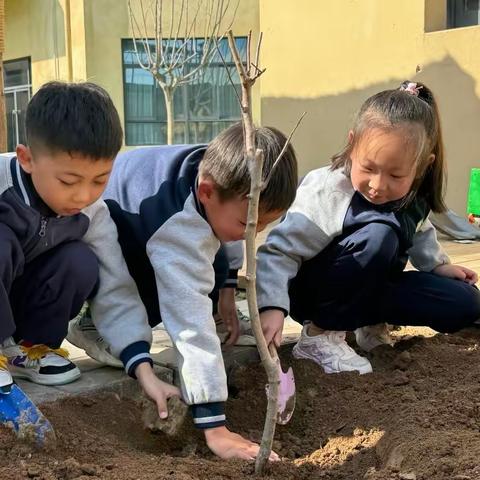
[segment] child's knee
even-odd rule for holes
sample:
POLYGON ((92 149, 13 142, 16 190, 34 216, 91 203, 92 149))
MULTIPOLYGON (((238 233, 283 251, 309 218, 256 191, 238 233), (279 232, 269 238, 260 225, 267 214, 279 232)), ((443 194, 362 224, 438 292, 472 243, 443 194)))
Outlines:
POLYGON ((464 297, 462 302, 461 309, 463 313, 463 317, 470 323, 480 319, 480 292, 476 286, 465 284, 465 290, 464 297))
POLYGON ((99 266, 97 257, 94 253, 87 245, 82 242, 71 242, 63 246, 62 250, 61 261, 64 265, 64 273, 74 280, 82 291, 84 288, 87 296, 93 289, 98 280, 99 272, 99 266))
POLYGON ((450 293, 453 297, 454 306, 449 313, 447 308, 443 313, 445 314, 445 321, 435 328, 437 330, 443 333, 453 333, 471 325, 476 321, 480 319, 480 292, 477 287, 468 284, 459 280, 452 280, 450 287, 450 293))
POLYGON ((399 246, 399 241, 398 236, 394 229, 388 225, 381 223, 371 223, 356 232, 360 252, 356 256, 361 268, 376 271, 389 271, 392 264, 397 257, 399 246))

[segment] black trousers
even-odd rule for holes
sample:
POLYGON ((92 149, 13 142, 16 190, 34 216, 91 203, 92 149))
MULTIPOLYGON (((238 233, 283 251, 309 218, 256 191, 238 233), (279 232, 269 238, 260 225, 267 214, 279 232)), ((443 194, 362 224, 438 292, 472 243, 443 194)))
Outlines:
POLYGON ((16 341, 24 340, 34 344, 45 344, 53 348, 59 347, 67 333, 69 320, 78 314, 85 300, 93 293, 98 281, 98 261, 94 253, 83 242, 75 241, 62 244, 26 263, 18 240, 10 228, 0 224, 0 342, 13 335, 16 341))
POLYGON ((462 281, 443 277, 427 272, 410 271, 404 272, 404 262, 399 254, 399 240, 394 230, 386 224, 371 223, 350 234, 331 243, 324 251, 303 264, 290 286, 291 316, 300 323, 310 320, 319 327, 328 330, 353 330, 359 327, 385 322, 395 325, 427 326, 444 333, 454 332, 471 324, 480 318, 480 293, 477 288, 462 281))

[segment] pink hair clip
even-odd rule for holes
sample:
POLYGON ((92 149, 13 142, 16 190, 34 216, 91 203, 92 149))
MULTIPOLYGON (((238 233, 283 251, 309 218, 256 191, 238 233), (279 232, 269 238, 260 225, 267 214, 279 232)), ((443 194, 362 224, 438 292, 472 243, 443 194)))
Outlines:
POLYGON ((400 86, 400 90, 402 90, 408 92, 408 93, 418 97, 419 95, 420 89, 424 88, 421 86, 417 86, 417 83, 411 82, 403 82, 405 83, 400 86))

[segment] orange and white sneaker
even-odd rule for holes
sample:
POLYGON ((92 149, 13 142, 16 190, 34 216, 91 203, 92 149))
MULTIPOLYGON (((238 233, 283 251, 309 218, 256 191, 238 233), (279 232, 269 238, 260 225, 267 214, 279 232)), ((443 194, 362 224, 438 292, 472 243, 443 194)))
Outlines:
POLYGON ((17 344, 12 338, 8 338, 2 345, 3 354, 7 357, 9 371, 14 378, 23 378, 38 384, 47 385, 60 385, 70 383, 74 381, 80 377, 81 373, 77 366, 68 359, 68 351, 62 348, 54 349, 42 344, 37 345, 17 344))
POLYGON ((13 381, 11 374, 8 369, 8 364, 7 357, 1 354, 0 355, 0 394, 9 393, 12 385, 13 381))

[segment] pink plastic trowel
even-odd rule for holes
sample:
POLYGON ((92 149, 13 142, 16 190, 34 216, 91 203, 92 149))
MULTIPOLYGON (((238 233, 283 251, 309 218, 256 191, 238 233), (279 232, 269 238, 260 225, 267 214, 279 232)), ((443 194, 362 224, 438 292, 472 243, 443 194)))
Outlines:
MULTIPOLYGON (((283 372, 280 362, 278 359, 279 371, 279 389, 277 407, 277 424, 284 425, 288 423, 294 412, 296 402, 295 381, 293 371, 291 367, 288 368, 287 372, 283 372)), ((274 345, 270 343, 269 350, 273 358, 278 358, 278 354, 274 345)), ((267 386, 267 395, 268 393, 268 384, 267 386)))

